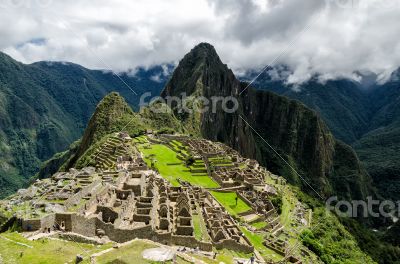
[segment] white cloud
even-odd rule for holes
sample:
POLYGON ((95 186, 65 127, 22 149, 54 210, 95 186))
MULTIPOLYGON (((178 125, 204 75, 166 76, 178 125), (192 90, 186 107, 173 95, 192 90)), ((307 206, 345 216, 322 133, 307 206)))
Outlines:
POLYGON ((0 7, 0 49, 17 59, 27 63, 42 60, 53 60, 70 61, 92 68, 111 69, 117 71, 132 69, 138 66, 147 66, 177 61, 196 44, 203 41, 209 42, 215 46, 223 61, 238 72, 248 68, 260 68, 272 62, 286 64, 294 71, 287 81, 295 83, 304 81, 315 73, 320 73, 322 79, 336 78, 342 76, 355 78, 354 72, 371 71, 376 73, 382 81, 389 78, 391 72, 400 66, 400 44, 397 40, 397 35, 400 30, 398 19, 400 12, 400 0, 236 0, 199 0, 195 1, 179 0, 116 0, 112 1, 100 0, 95 1, 83 0, 68 1, 62 0, 3 0, 0 7))

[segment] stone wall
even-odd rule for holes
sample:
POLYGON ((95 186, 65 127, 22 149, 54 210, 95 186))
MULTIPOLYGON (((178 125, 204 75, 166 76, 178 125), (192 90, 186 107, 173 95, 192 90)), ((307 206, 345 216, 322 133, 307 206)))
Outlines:
POLYGON ((250 207, 254 210, 253 205, 250 201, 239 192, 236 191, 236 195, 241 199, 250 207))
POLYGON ((117 229, 111 224, 102 222, 101 220, 97 219, 96 224, 97 228, 104 230, 106 235, 112 240, 117 242, 122 243, 132 240, 136 238, 145 239, 150 239, 154 233, 151 226, 149 225, 140 228, 132 229, 117 229))
POLYGON ((186 247, 193 248, 199 247, 200 250, 207 251, 212 251, 212 246, 214 246, 210 243, 205 242, 201 242, 197 240, 192 236, 186 236, 172 235, 171 239, 172 239, 173 244, 186 247))
POLYGON ((55 215, 55 222, 56 226, 59 226, 64 229, 64 230, 68 232, 72 231, 72 214, 62 214, 58 213, 56 214, 55 215))
POLYGON ((222 249, 224 248, 245 253, 251 253, 254 251, 254 247, 252 246, 243 244, 236 241, 232 239, 225 239, 219 242, 215 242, 213 243, 216 248, 218 249, 222 249))
POLYGON ((68 240, 77 243, 82 243, 98 245, 103 244, 99 242, 98 239, 92 238, 87 237, 76 233, 60 233, 55 236, 57 237, 66 240, 68 240))
POLYGON ((82 215, 75 214, 71 216, 72 224, 72 232, 86 236, 87 236, 91 237, 96 236, 96 223, 98 219, 94 217, 90 218, 87 218, 82 215))
POLYGON ((22 219, 22 229, 25 231, 35 231, 40 229, 41 227, 41 220, 39 219, 22 219))
POLYGON ((102 206, 98 205, 97 208, 97 213, 101 213, 103 221, 108 222, 114 223, 114 222, 118 217, 118 213, 116 212, 112 209, 106 206, 102 206))
POLYGON ((151 236, 151 240, 159 243, 167 245, 171 245, 172 244, 171 233, 172 232, 167 232, 165 233, 154 233, 152 237, 151 236))
POLYGON ((65 205, 66 209, 70 209, 69 208, 74 206, 80 202, 82 198, 83 198, 89 194, 90 193, 94 193, 94 190, 100 186, 101 186, 101 182, 102 181, 98 180, 96 181, 95 181, 89 185, 83 188, 82 190, 75 194, 65 201, 65 205))
POLYGON ((55 219, 55 214, 51 214, 44 217, 40 220, 41 224, 41 229, 47 231, 47 230, 49 227, 52 231, 54 229, 55 219))

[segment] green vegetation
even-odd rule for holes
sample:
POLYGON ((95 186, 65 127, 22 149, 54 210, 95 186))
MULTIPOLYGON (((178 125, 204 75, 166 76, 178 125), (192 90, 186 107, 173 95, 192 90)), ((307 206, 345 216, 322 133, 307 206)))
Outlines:
MULTIPOLYGON (((390 264, 395 263, 397 264, 400 258, 400 250, 398 246, 394 246, 384 241, 388 238, 386 238, 381 236, 380 232, 376 233, 369 229, 364 226, 356 220, 347 218, 341 218, 340 221, 343 225, 354 237, 357 241, 360 248, 369 254, 377 263, 384 264, 390 264)), ((397 227, 391 227, 395 233, 391 234, 391 229, 388 234, 395 235, 393 238, 397 240, 399 236, 396 231, 397 227)))
POLYGON ((273 203, 277 203, 279 204, 278 211, 280 211, 282 225, 289 227, 291 222, 292 221, 294 216, 293 213, 295 206, 296 201, 292 194, 289 190, 285 190, 279 198, 275 197, 272 201, 273 203))
POLYGON ((395 247, 390 248, 381 241, 376 238, 371 231, 361 227, 363 226, 354 219, 339 218, 332 213, 326 210, 325 205, 316 199, 302 192, 294 187, 292 189, 299 200, 313 210, 312 219, 312 224, 309 230, 305 229, 299 236, 304 245, 306 246, 324 261, 324 263, 359 263, 359 259, 364 263, 386 263, 384 264, 395 263, 384 260, 400 256, 398 249, 396 253, 395 247), (370 253, 368 255, 361 250, 370 253), (370 258, 373 257, 374 261, 370 258))
MULTIPOLYGON (((105 144, 110 137, 112 137, 112 134, 110 134, 105 136, 95 143, 91 145, 90 146, 84 154, 85 155, 80 156, 76 162, 75 168, 82 168, 86 166, 94 166, 95 162, 95 160, 93 160, 93 155, 94 157, 95 153, 101 149, 103 144, 105 144)), ((65 169, 61 167, 60 170, 65 169)))
POLYGON ((283 256, 282 256, 276 252, 264 246, 263 243, 265 240, 263 235, 251 232, 244 227, 240 228, 243 233, 249 240, 256 250, 260 252, 260 253, 266 260, 279 261, 283 259, 283 256))
POLYGON ((90 244, 77 243, 72 241, 57 240, 45 238, 33 241, 27 240, 18 233, 12 233, 9 232, 0 234, 0 256, 5 263, 17 263, 24 264, 41 263, 46 264, 74 262, 77 255, 83 256, 87 264, 90 255, 105 249, 111 247, 111 244, 101 246, 97 246, 90 244))
POLYGON ((134 143, 145 144, 150 142, 148 141, 146 136, 144 135, 136 137, 133 139, 133 141, 134 143))
MULTIPOLYGON (((162 72, 161 67, 153 68, 147 70, 139 69, 134 77, 124 74, 119 75, 123 82, 112 73, 95 70, 90 70, 72 63, 42 62, 27 65, 16 61, 4 53, 0 53, 0 176, 0 197, 5 197, 28 183, 30 178, 38 172, 43 162, 49 159, 56 153, 65 151, 71 143, 79 139, 98 103, 105 95, 113 91, 120 92, 131 106, 137 106, 141 94, 148 91, 157 96, 163 87, 165 83, 153 81, 149 78, 158 72, 162 72), (126 84, 133 88, 137 95, 127 88, 126 84)), ((53 168, 58 167, 58 163, 53 161, 48 165, 53 168)), ((47 177, 46 173, 39 178, 47 177)))
POLYGON ((267 225, 267 223, 265 222, 254 222, 256 223, 252 223, 251 226, 255 227, 257 229, 262 229, 266 227, 267 225))
POLYGON ((200 241, 210 241, 210 238, 207 232, 206 224, 205 223, 203 218, 199 212, 196 214, 194 214, 192 220, 193 220, 194 232, 195 238, 199 240, 200 241))
MULTIPOLYGON (((266 89, 300 101, 320 114, 336 138, 341 140, 353 146, 366 169, 372 177, 380 195, 388 199, 400 200, 400 182, 398 176, 400 172, 400 167, 398 161, 400 157, 400 126, 398 96, 399 98, 399 83, 398 78, 394 78, 384 84, 375 83, 368 90, 360 89, 357 84, 349 80, 338 80, 322 83, 311 81, 304 84, 300 93, 281 83, 274 83, 274 85, 268 85, 270 81, 268 78, 259 78, 255 86, 261 89, 266 89)), ((347 173, 342 175, 350 175, 353 173, 347 173)))
MULTIPOLYGON (((222 123, 202 122, 200 114, 191 115, 176 113, 175 117, 164 104, 155 104, 151 107, 163 108, 165 112, 153 112, 150 106, 135 114, 125 100, 116 93, 109 94, 98 105, 81 140, 66 151, 55 155, 49 160, 52 154, 64 150, 68 144, 79 137, 98 100, 108 92, 107 84, 115 84, 107 74, 87 70, 76 65, 48 65, 41 63, 23 65, 0 53, 0 118, 2 125, 0 129, 0 194, 5 195, 27 183, 29 177, 36 172, 41 162, 47 160, 42 169, 44 177, 60 169, 88 164, 89 158, 111 133, 124 130, 134 137, 148 165, 156 169, 176 187, 179 178, 194 185, 210 188, 220 187, 204 173, 192 173, 191 169, 201 168, 205 165, 200 161, 190 159, 190 154, 180 141, 171 141, 171 148, 160 144, 150 144, 143 135, 148 128, 156 133, 190 132, 199 136, 201 125, 204 137, 210 138, 217 135, 219 140, 232 143, 230 130, 243 128, 223 116, 216 116, 222 123)), ((317 186, 322 194, 336 193, 340 196, 351 198, 363 198, 370 193, 370 180, 351 147, 334 139, 319 117, 303 105, 271 93, 262 93, 249 89, 246 97, 258 108, 250 109, 254 116, 263 113, 262 125, 256 120, 248 120, 255 128, 313 187, 317 186)), ((281 223, 293 234, 299 237, 288 240, 291 244, 298 239, 326 263, 373 263, 372 259, 362 252, 360 248, 369 253, 375 260, 385 264, 394 263, 400 259, 400 250, 377 239, 381 238, 353 220, 341 219, 326 211, 321 203, 301 192, 296 192, 298 198, 313 210, 312 226, 305 230, 292 228, 292 214, 296 200, 289 191, 271 200, 281 214, 281 223)), ((397 102, 379 102, 372 125, 364 126, 371 117, 363 113, 353 117, 351 112, 359 107, 358 102, 346 101, 342 109, 351 109, 337 120, 337 110, 334 116, 326 113, 332 104, 322 104, 311 95, 309 104, 315 103, 330 126, 341 125, 339 129, 333 129, 335 134, 349 133, 353 142, 364 134, 366 129, 379 128, 360 139, 355 145, 362 158, 377 181, 377 186, 391 197, 400 197, 400 186, 397 175, 400 170, 394 159, 398 158, 399 124, 396 116, 397 102)), ((223 76, 219 79, 233 80, 232 87, 240 85, 207 44, 201 44, 196 54, 189 54, 179 65, 183 68, 173 77, 175 93, 186 92, 190 95, 199 95, 223 84, 214 76, 223 76), (210 87, 205 91, 204 79, 209 79, 210 87)), ((33 249, 0 237, 0 256, 17 263, 31 263, 33 259, 48 263, 49 259, 64 258, 61 263, 70 262, 83 248, 95 252, 101 248, 88 245, 77 248, 67 242, 44 239, 37 241, 28 241, 13 233, 0 235, 30 245, 33 249)), ((256 135, 238 139, 243 146, 256 146, 246 152, 256 154, 256 158, 273 172, 284 176, 293 184, 302 185, 298 175, 288 166, 256 135)), ((233 217, 251 209, 232 192, 228 193, 212 191, 212 194, 233 217)), ((112 251, 105 261, 118 262, 143 261, 138 254, 147 245, 139 244, 130 248, 112 251)), ((241 226, 244 234, 266 259, 275 259, 275 253, 263 246, 264 232, 252 232, 241 226)), ((207 237, 200 214, 193 218, 196 238, 203 239, 207 237)), ((211 164, 232 164, 229 159, 222 157, 211 159, 211 164)), ((24 211, 26 204, 21 202, 10 211, 24 211)), ((260 230, 263 226, 263 222, 251 224, 260 230)), ((393 233, 385 239, 396 239, 397 233, 393 233)), ((128 103, 136 102, 129 95, 128 103)), ((388 100, 399 96, 387 96, 388 100)), ((166 91, 172 87, 167 84, 166 91)), ((221 255, 219 261, 226 257, 221 255)))
POLYGON ((399 179, 400 171, 399 158, 400 160, 400 122, 396 122, 396 123, 376 130, 367 134, 354 144, 354 147, 374 181, 374 186, 380 191, 380 195, 387 199, 391 199, 395 201, 400 200, 400 183, 399 179))
POLYGON ((179 186, 179 182, 176 180, 180 179, 188 182, 194 185, 203 187, 208 188, 217 188, 220 186, 206 174, 191 173, 189 169, 184 164, 183 166, 183 161, 177 158, 177 153, 171 149, 164 145, 160 144, 150 144, 148 149, 143 146, 145 145, 140 145, 139 148, 142 153, 144 153, 144 158, 148 166, 154 165, 161 175, 175 186, 179 186))
POLYGON ((278 214, 281 214, 282 212, 282 206, 283 202, 282 201, 282 197, 280 195, 276 196, 270 197, 270 200, 272 204, 273 204, 275 209, 276 209, 278 214))
MULTIPOLYGON (((167 111, 163 113, 153 112, 155 105, 141 109, 140 113, 136 113, 132 110, 124 99, 118 93, 114 92, 104 97, 97 106, 95 111, 91 118, 82 138, 79 144, 74 151, 69 151, 67 155, 62 155, 64 163, 58 169, 65 170, 72 167, 80 167, 90 165, 92 160, 92 155, 106 140, 112 133, 123 131, 127 132, 132 137, 142 136, 148 130, 163 130, 165 125, 169 130, 182 131, 182 125, 178 122, 174 116, 167 111)), ((42 170, 49 170, 48 166, 44 166, 42 170)), ((168 108, 165 104, 162 107, 168 108)), ((55 161, 60 159, 53 158, 55 161)))
POLYGON ((340 223, 336 216, 329 212, 324 208, 318 208, 314 210, 313 219, 314 224, 311 229, 303 231, 300 237, 304 245, 320 257, 323 262, 328 264, 333 263, 359 263, 360 259, 364 263, 376 263, 368 255, 360 251, 357 241, 354 238, 340 223))
POLYGON ((241 213, 243 213, 251 210, 251 207, 246 204, 242 199, 239 198, 235 192, 222 192, 212 191, 210 192, 214 197, 221 205, 225 207, 225 208, 230 214, 234 216, 238 216, 241 213), (237 201, 237 205, 236 202, 236 197, 238 198, 237 201))

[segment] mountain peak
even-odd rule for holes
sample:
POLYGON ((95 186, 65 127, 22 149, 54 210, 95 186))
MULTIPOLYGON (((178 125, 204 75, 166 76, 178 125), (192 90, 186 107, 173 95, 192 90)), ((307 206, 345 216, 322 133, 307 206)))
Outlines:
POLYGON ((193 48, 192 49, 188 54, 189 55, 194 55, 206 57, 211 56, 217 56, 218 58, 218 55, 213 45, 210 44, 205 42, 201 42, 193 48))
POLYGON ((179 62, 178 68, 193 69, 198 68, 201 66, 213 67, 223 65, 222 61, 220 59, 215 49, 212 45, 208 43, 202 42, 192 48, 190 52, 185 55, 183 59, 179 62))
MULTIPOLYGON (((169 96, 178 96, 184 93, 191 95, 197 92, 197 94, 204 94, 205 87, 214 86, 218 87, 218 85, 209 85, 214 79, 216 83, 230 81, 228 82, 233 82, 236 80, 231 70, 224 64, 222 62, 213 46, 208 43, 202 42, 190 50, 179 63, 178 67, 175 70, 169 82, 168 82, 161 95, 164 97, 169 96)), ((230 87, 236 87, 234 85, 230 87)))
POLYGON ((125 100, 125 99, 116 92, 111 92, 102 99, 98 104, 95 111, 92 116, 84 133, 82 138, 82 142, 79 151, 79 155, 83 154, 89 146, 97 141, 102 137, 107 134, 115 131, 115 127, 119 127, 118 123, 120 123, 124 116, 134 116, 134 113, 125 100))

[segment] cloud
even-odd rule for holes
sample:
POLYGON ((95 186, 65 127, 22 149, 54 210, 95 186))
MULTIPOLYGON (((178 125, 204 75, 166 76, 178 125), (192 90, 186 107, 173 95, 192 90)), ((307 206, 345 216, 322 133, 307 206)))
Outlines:
POLYGON ((195 1, 179 0, 164 1, 160 0, 117 0, 113 1, 99 0, 95 2, 87 0, 66 1, 62 0, 5 0, 0 3, 0 49, 17 59, 27 63, 42 60, 70 61, 92 68, 120 71, 130 70, 140 66, 148 67, 156 64, 175 63, 196 44, 203 41, 209 42, 215 46, 223 61, 240 74, 245 69, 262 68, 270 63, 288 65, 292 72, 288 77, 289 83, 301 83, 318 72, 323 80, 341 77, 356 78, 354 72, 375 72, 381 81, 388 79, 393 71, 400 66, 400 44, 397 40, 397 35, 400 30, 398 19, 400 12, 400 0, 231 0, 199 0, 195 1))

